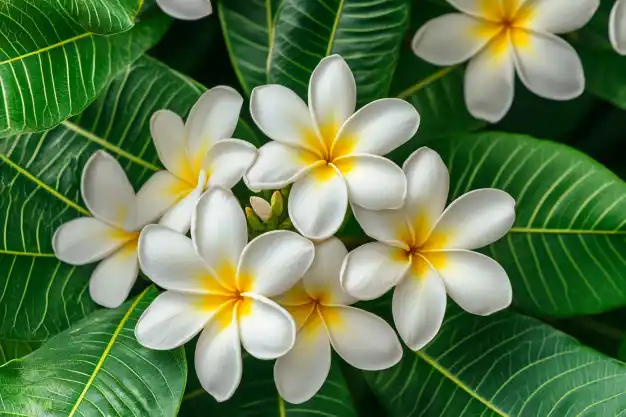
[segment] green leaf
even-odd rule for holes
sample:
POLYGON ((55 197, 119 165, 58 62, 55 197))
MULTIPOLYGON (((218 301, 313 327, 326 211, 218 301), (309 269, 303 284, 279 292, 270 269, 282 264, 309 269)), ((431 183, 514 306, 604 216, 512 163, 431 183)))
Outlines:
POLYGON ((311 73, 323 57, 333 54, 340 54, 347 62, 355 76, 357 87, 357 98, 360 105, 388 95, 392 76, 397 64, 400 47, 408 21, 411 0, 375 0, 366 2, 355 0, 284 0, 277 14, 274 35, 274 40, 269 68, 269 78, 271 82, 287 86, 303 97, 307 96, 308 83, 311 73))
POLYGON ((51 339, 35 352, 21 359, 14 360, 0 367, 0 413, 12 415, 53 416, 130 415, 171 416, 176 414, 184 391, 187 371, 184 348, 167 351, 155 351, 141 346, 135 339, 134 328, 140 316, 158 294, 154 287, 149 287, 135 299, 116 309, 98 311, 51 339))
POLYGON ((143 0, 95 0, 87 1, 65 0, 8 0, 12 7, 29 3, 37 6, 41 8, 42 4, 47 3, 58 8, 62 8, 65 13, 72 19, 81 25, 81 27, 87 31, 100 34, 113 34, 128 30, 134 26, 135 20, 141 9, 143 4, 143 0))
POLYGON ((399 365, 386 371, 365 373, 369 382, 387 409, 389 417, 403 417, 419 415, 436 416, 617 416, 626 411, 626 398, 623 387, 626 382, 626 365, 581 345, 574 339, 534 319, 509 312, 502 312, 490 317, 473 316, 454 306, 449 311, 439 336, 426 348, 418 353, 407 351, 399 365))
POLYGON ((145 51, 156 43, 167 28, 169 19, 161 13, 152 18, 148 18, 129 31, 111 36, 97 35, 86 30, 66 15, 62 9, 45 1, 35 3, 19 1, 19 7, 13 7, 5 2, 0 3, 0 26, 3 34, 0 38, 0 136, 8 136, 23 132, 41 131, 53 127, 65 119, 80 112, 99 95, 114 78, 145 51))
MULTIPOLYGON (((46 132, 22 135, 0 139, 0 275, 0 348, 11 342, 19 342, 31 346, 36 346, 97 308, 88 295, 88 282, 93 266, 74 267, 55 260, 50 242, 54 231, 62 224, 76 217, 89 215, 80 198, 80 180, 83 166, 92 153, 99 149, 105 150, 118 158, 136 190, 156 171, 162 169, 149 132, 149 119, 157 109, 168 108, 185 116, 205 88, 153 59, 144 56, 126 70, 93 104, 80 115, 46 132)), ((253 141, 255 137, 246 124, 240 122, 236 137, 253 141)), ((12 347, 1 354, 10 360, 15 352, 24 352, 26 347, 18 350, 12 347)))
POLYGON ((484 249, 484 253, 496 259, 507 270, 513 286, 514 302, 523 309, 543 315, 566 316, 596 313, 626 305, 626 184, 605 168, 585 155, 564 145, 513 134, 491 132, 469 136, 440 139, 429 144, 440 153, 451 174, 450 200, 474 189, 491 187, 505 190, 515 198, 517 216, 514 227, 506 237, 484 249))

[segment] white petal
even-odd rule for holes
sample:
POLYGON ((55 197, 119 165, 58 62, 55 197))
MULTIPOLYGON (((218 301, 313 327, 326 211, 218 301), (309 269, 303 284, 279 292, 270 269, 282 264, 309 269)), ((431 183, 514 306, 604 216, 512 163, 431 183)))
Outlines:
POLYGON ((622 55, 626 55, 626 2, 622 0, 617 0, 614 5, 611 11, 609 23, 609 37, 612 45, 617 52, 622 55))
POLYGON ((160 110, 154 113, 150 121, 150 130, 159 158, 167 170, 180 178, 184 178, 189 165, 189 160, 186 151, 184 123, 181 117, 175 113, 169 110, 160 110))
POLYGON ((348 189, 348 197, 350 202, 370 210, 395 209, 402 207, 407 190, 407 182, 404 172, 395 164, 386 158, 374 155, 354 155, 337 159, 333 162, 342 174, 348 189))
POLYGON ((141 316, 135 328, 135 335, 139 343, 148 348, 158 350, 168 350, 173 349, 186 343, 199 333, 216 310, 214 305, 204 306, 202 302, 204 296, 184 294, 172 291, 166 291, 158 296, 141 316))
POLYGON ((338 55, 332 55, 322 59, 313 72, 310 79, 308 94, 310 113, 319 133, 323 136, 328 135, 333 136, 324 138, 331 143, 342 124, 353 114, 356 106, 356 85, 354 77, 349 67, 342 57, 338 55))
POLYGON ((352 210, 356 219, 366 234, 372 238, 388 245, 408 250, 411 246, 414 240, 404 210, 367 210, 358 206, 352 205, 352 210))
POLYGON ((143 273, 158 285, 166 289, 199 294, 207 293, 220 294, 229 294, 221 286, 212 272, 208 269, 194 249, 191 239, 166 227, 157 225, 148 225, 141 232, 138 248, 139 260, 143 273))
POLYGON ((287 353, 294 346, 296 334, 295 322, 288 312, 274 302, 264 297, 249 293, 244 293, 244 301, 238 304, 239 331, 242 345, 251 355, 259 359, 275 359, 287 353))
POLYGON ((194 189, 189 184, 167 171, 158 171, 152 175, 137 193, 137 221, 138 225, 143 226, 152 222, 159 218, 194 189))
POLYGON ((523 40, 514 41, 515 61, 517 72, 524 85, 532 92, 542 97, 557 100, 569 100, 579 96, 584 91, 585 81, 582 64, 574 48, 558 36, 546 33, 536 33, 528 31, 523 40))
POLYGON ((436 65, 448 66, 458 64, 467 60, 480 51, 497 33, 496 25, 488 24, 470 16, 458 13, 443 15, 430 20, 419 29, 412 40, 412 50, 418 57, 436 65))
POLYGON ((394 290, 392 306, 394 320, 397 330, 405 344, 412 350, 416 351, 421 349, 425 346, 437 335, 444 318, 446 307, 446 288, 435 270, 423 260, 419 258, 413 261, 415 265, 407 276, 394 290))
POLYGON ((210 0, 157 0, 157 3, 164 12, 177 19, 184 20, 195 20, 200 19, 212 13, 212 8, 210 0))
POLYGON ((254 88, 251 94, 250 103, 250 113, 255 123, 265 135, 274 140, 288 145, 300 147, 315 152, 319 152, 321 145, 316 135, 308 108, 304 101, 291 90, 281 85, 271 84, 254 88))
POLYGON ((82 217, 70 221, 64 224, 57 229, 52 239, 52 246, 56 257, 62 261, 74 265, 82 265, 94 262, 100 260, 114 252, 124 244, 133 238, 133 234, 125 233, 94 218, 88 217, 82 217))
POLYGON ((170 228, 183 234, 185 234, 189 231, 193 214, 197 201, 201 196, 206 184, 206 178, 203 171, 202 171, 196 188, 191 191, 168 211, 164 215, 159 222, 159 224, 170 228))
POLYGON ((217 276, 230 288, 234 283, 234 275, 242 252, 247 243, 247 225, 244 213, 235 196, 229 191, 215 186, 206 191, 198 201, 192 222, 191 233, 194 245, 199 255, 203 258, 207 265, 219 275, 232 275, 230 276, 217 276))
POLYGON ((402 249, 388 246, 378 242, 369 242, 355 249, 348 254, 344 261, 341 274, 341 283, 344 290, 352 296, 362 300, 369 300, 377 298, 383 295, 399 282, 404 277, 410 266, 409 258, 402 249))
POLYGON ((105 151, 99 150, 90 157, 83 170, 81 184, 81 190, 83 198, 88 209, 96 217, 112 225, 129 230, 135 226, 135 192, 119 162, 105 151))
POLYGON ((315 168, 294 183, 288 199, 288 208, 289 216, 295 228, 303 235, 311 239, 320 240, 327 238, 335 234, 341 225, 345 216, 348 204, 348 192, 347 187, 341 175, 333 165, 322 165, 315 168))
POLYGON ((319 391, 327 377, 331 366, 331 350, 326 328, 316 312, 298 333, 294 347, 285 355, 277 359, 274 368, 274 377, 277 389, 281 397, 291 404, 300 404, 310 399, 319 391))
POLYGON ((202 168, 209 174, 208 186, 219 186, 230 189, 234 187, 242 178, 244 174, 250 167, 256 158, 257 152, 256 148, 248 142, 237 139, 226 139, 218 142, 212 147, 207 155, 202 168))
MULTIPOLYGON (((446 1, 460 11, 464 12, 476 17, 480 17, 490 19, 495 19, 496 17, 494 12, 499 11, 501 0, 489 0, 485 1, 481 0, 448 0, 446 1), (486 5, 489 3, 493 3, 493 5, 486 5)), ((503 0, 507 2, 511 0, 503 0)))
POLYGON ((477 189, 463 195, 451 203, 441 216, 426 243, 427 249, 439 249, 443 248, 458 249, 475 249, 483 247, 496 241, 504 236, 512 226, 515 220, 515 201, 510 195, 503 191, 495 189, 477 189))
POLYGON ((388 368, 399 362, 402 356, 402 348, 394 331, 383 319, 371 313, 357 308, 346 306, 338 306, 334 307, 322 307, 324 321, 329 332, 331 344, 340 357, 356 368, 364 370, 380 370, 388 368))
POLYGON ((470 61, 465 71, 464 92, 466 105, 469 111, 474 117, 495 123, 504 117, 512 105, 514 92, 514 70, 513 55, 510 50, 508 36, 498 36, 485 48, 470 61))
POLYGON ((526 26, 531 29, 541 32, 558 33, 567 33, 581 28, 590 20, 600 5, 600 0, 536 0, 529 4, 529 9, 530 19, 526 26))
POLYGON ((405 206, 406 215, 410 220, 414 233, 415 245, 420 246, 424 242, 445 208, 449 187, 449 172, 438 153, 426 147, 422 147, 416 151, 404 162, 403 169, 407 176, 408 188, 405 206))
POLYGON ((307 239, 291 231, 271 231, 255 238, 243 250, 237 272, 238 287, 241 292, 250 292, 268 297, 272 297, 284 292, 293 286, 304 274, 309 268, 313 260, 315 252, 314 245, 307 239))
POLYGON ((241 349, 237 319, 237 310, 233 308, 222 308, 213 318, 202 332, 197 342, 194 359, 196 373, 203 388, 219 402, 225 401, 233 395, 239 385, 242 374, 242 364, 241 349))
POLYGON ((315 245, 315 257, 311 266, 302 279, 306 292, 315 299, 324 305, 329 305, 333 304, 342 305, 354 304, 357 300, 344 292, 341 286, 340 275, 343 262, 348 253, 344 244, 338 238, 332 237, 327 240, 315 245))
POLYGON ((275 189, 283 188, 300 178, 317 164, 322 163, 317 155, 303 149, 286 145, 279 142, 272 141, 259 148, 257 157, 254 163, 245 175, 244 180, 250 189, 254 190, 275 189))
POLYGON ((118 307, 125 301, 137 278, 139 270, 137 257, 136 242, 131 242, 107 258, 100 262, 92 274, 89 283, 89 292, 92 299, 98 304, 108 308, 114 308, 118 307))
MULTIPOLYGON (((506 272, 495 260, 476 252, 460 250, 437 252, 438 260, 434 264, 445 285, 447 292, 456 303, 465 310, 473 314, 482 315, 488 315, 505 308, 510 305, 512 298, 512 288, 506 272)), ((433 254, 429 254, 428 259, 430 260, 433 254)))
POLYGON ((348 119, 340 131, 336 140, 333 144, 332 153, 335 157, 358 153, 372 154, 381 156, 390 152, 410 140, 416 134, 420 121, 419 114, 413 106, 404 100, 392 98, 375 100, 363 107, 348 119))
POLYGON ((256 215, 264 222, 268 220, 271 216, 271 206, 269 202, 260 197, 256 196, 252 196, 249 200, 250 205, 256 215))

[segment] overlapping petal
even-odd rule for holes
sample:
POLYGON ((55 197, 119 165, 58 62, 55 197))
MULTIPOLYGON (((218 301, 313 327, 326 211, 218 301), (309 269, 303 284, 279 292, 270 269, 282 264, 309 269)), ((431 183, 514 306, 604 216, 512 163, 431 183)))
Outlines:
POLYGON ((368 236, 372 238, 388 245, 403 249, 408 250, 413 243, 413 234, 405 214, 405 210, 368 210, 358 206, 353 205, 352 208, 353 213, 358 222, 368 236))
POLYGON ((185 136, 185 125, 181 117, 175 113, 169 110, 160 110, 154 113, 150 121, 150 130, 152 138, 160 160, 168 171, 180 178, 185 178, 188 169, 189 161, 186 149, 185 136))
POLYGON ((622 0, 616 0, 610 14, 609 27, 609 37, 612 45, 617 52, 622 55, 626 55, 626 1, 622 0))
POLYGON ((537 31, 559 34, 577 30, 584 26, 591 18, 597 10, 600 4, 600 0, 535 0, 530 4, 531 16, 527 24, 527 27, 537 31))
POLYGON ((206 176, 202 170, 199 176, 198 183, 194 189, 189 192, 186 196, 179 201, 165 213, 159 222, 159 224, 167 227, 180 233, 186 234, 189 230, 191 225, 191 221, 197 201, 201 196, 206 184, 206 176))
POLYGON ((212 6, 210 0, 157 0, 157 3, 164 12, 177 19, 186 20, 197 20, 209 15, 212 13, 212 6))
POLYGON ((187 183, 168 171, 158 171, 150 177, 137 193, 136 199, 137 209, 137 221, 139 225, 143 226, 156 220, 162 216, 182 199, 195 189, 187 183))
POLYGON ((127 244, 115 253, 102 261, 98 265, 92 273, 89 283, 89 293, 92 299, 98 304, 108 308, 117 308, 125 301, 137 278, 139 271, 139 267, 136 249, 136 242, 132 242, 127 244))
POLYGON ((256 158, 257 152, 256 148, 248 142, 237 139, 225 139, 217 142, 206 155, 203 165, 203 169, 208 175, 208 181, 207 186, 220 186, 229 189, 233 188, 242 178, 244 174, 250 167, 256 158))

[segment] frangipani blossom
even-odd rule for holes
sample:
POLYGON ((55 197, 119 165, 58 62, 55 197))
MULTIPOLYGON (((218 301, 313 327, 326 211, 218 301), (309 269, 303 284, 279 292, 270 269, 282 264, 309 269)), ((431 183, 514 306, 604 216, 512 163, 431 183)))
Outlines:
POLYGON ((84 166, 81 182, 81 192, 86 205, 94 217, 83 217, 72 220, 59 227, 52 238, 52 246, 56 257, 62 261, 74 265, 83 265, 101 261, 92 273, 89 284, 90 297, 97 303, 108 308, 116 308, 125 301, 138 275, 137 244, 139 233, 143 226, 156 219, 149 213, 137 211, 135 193, 124 171, 116 159, 104 151, 97 151, 92 155, 84 166))
POLYGON ((289 291, 275 299, 289 311, 295 319, 298 330, 294 347, 285 355, 279 358, 275 363, 274 372, 275 383, 280 394, 286 401, 293 403, 301 403, 311 398, 322 386, 330 370, 331 364, 331 347, 349 364, 362 370, 380 370, 388 368, 398 363, 402 356, 402 348, 394 331, 384 320, 369 312, 349 306, 357 301, 342 290, 339 279, 342 263, 348 252, 341 241, 333 237, 316 245, 314 262, 301 281, 289 291))
POLYGON ((232 192, 213 186, 198 201, 191 228, 191 239, 166 227, 155 225, 148 226, 141 232, 138 251, 142 271, 157 284, 167 290, 156 298, 140 318, 135 330, 136 338, 142 345, 154 349, 173 349, 185 343, 202 331, 197 344, 195 355, 196 372, 203 388, 220 402, 232 396, 239 384, 242 373, 241 344, 252 356, 262 359, 274 359, 286 353, 294 344, 296 332, 294 320, 289 313, 269 298, 284 292, 294 285, 311 265, 314 255, 314 246, 310 241, 291 231, 273 231, 260 236, 247 243, 247 228, 244 213, 232 192))
POLYGON ((164 12, 174 18, 182 20, 197 20, 212 14, 212 6, 210 0, 157 0, 157 3, 164 12))
POLYGON ((230 87, 218 86, 205 92, 193 106, 185 124, 180 116, 169 110, 159 110, 152 117, 150 126, 153 139, 160 159, 168 171, 160 171, 154 174, 139 191, 137 197, 140 211, 153 214, 155 218, 163 216, 159 223, 182 233, 188 232, 195 203, 207 186, 219 186, 230 189, 239 181, 255 159, 257 151, 253 145, 245 141, 237 139, 230 139, 235 130, 243 100, 239 93, 230 87))
POLYGON ((427 22, 416 34, 412 43, 414 53, 419 57, 434 64, 448 66, 470 60, 465 73, 465 99, 468 110, 474 117, 495 123, 504 117, 513 103, 515 71, 528 89, 539 96, 556 100, 568 100, 579 96, 584 90, 585 80, 581 62, 575 50, 561 38, 554 35, 573 31, 585 25, 599 7, 599 0, 447 0, 450 4, 462 12, 443 15, 427 22))
POLYGON ((612 9, 609 22, 609 38, 614 49, 621 55, 626 55, 626 0, 617 0, 612 9))
POLYGON ((468 192, 451 203, 444 211, 449 185, 449 174, 443 162, 437 153, 427 148, 421 148, 412 154, 403 166, 408 180, 408 191, 405 206, 401 210, 375 212, 357 208, 354 213, 363 230, 377 242, 368 243, 350 252, 343 263, 341 280, 343 288, 350 294, 360 299, 373 299, 383 294, 396 285, 393 296, 393 316, 398 332, 409 348, 418 350, 428 343, 437 333, 442 323, 446 307, 446 292, 461 307, 472 314, 488 315, 509 306, 512 296, 512 289, 506 272, 495 260, 471 250, 486 246, 503 237, 513 225, 515 217, 515 202, 509 194, 497 189, 481 189, 468 192))
POLYGON ((273 140, 260 148, 258 158, 246 174, 245 183, 253 190, 278 189, 294 182, 288 201, 288 213, 295 228, 306 237, 321 240, 333 235, 341 225, 349 202, 373 210, 401 207, 406 191, 406 181, 400 168, 383 156, 407 141, 416 133, 419 123, 419 115, 412 105, 400 99, 381 99, 368 104, 355 113, 356 99, 356 84, 350 68, 339 55, 323 58, 311 75, 308 94, 308 106, 292 91, 280 85, 267 85, 254 88, 251 96, 250 111, 255 122, 264 133, 273 140))

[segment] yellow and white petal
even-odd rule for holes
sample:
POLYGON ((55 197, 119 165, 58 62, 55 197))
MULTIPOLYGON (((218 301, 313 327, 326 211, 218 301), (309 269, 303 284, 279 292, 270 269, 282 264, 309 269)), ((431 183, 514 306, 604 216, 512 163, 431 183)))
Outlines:
POLYGON ((203 170, 201 171, 197 186, 165 213, 159 222, 159 224, 170 228, 183 234, 185 234, 189 231, 194 210, 197 202, 204 190, 206 182, 206 177, 203 170))
POLYGON ((187 119, 185 127, 187 144, 186 145, 187 151, 193 172, 199 172, 207 153, 215 143, 223 139, 231 138, 236 128, 243 100, 240 94, 232 88, 227 86, 216 86, 203 93, 193 106, 187 119))
POLYGON ((316 135, 307 104, 291 90, 286 87, 275 84, 254 87, 250 100, 250 112, 254 121, 264 134, 274 140, 292 146, 303 148, 316 153, 320 152, 322 145, 316 135))
POLYGON ((158 285, 166 289, 189 293, 206 294, 210 293, 217 294, 229 294, 226 290, 222 288, 212 272, 207 268, 202 259, 196 252, 191 239, 166 227, 157 225, 148 225, 142 230, 137 249, 142 272, 158 285))
POLYGON ((478 249, 494 242, 503 237, 512 226, 515 220, 515 200, 506 192, 496 189, 477 189, 463 195, 451 203, 442 215, 425 244, 424 249, 478 249))
POLYGON ((407 250, 409 249, 413 242, 413 235, 403 209, 397 210, 368 210, 352 204, 352 210, 355 217, 361 227, 368 236, 387 245, 407 250))
POLYGON ((446 205, 449 187, 449 173, 444 163, 438 153, 427 147, 417 149, 405 162, 403 168, 407 178, 408 188, 405 206, 405 212, 411 223, 414 234, 414 242, 415 246, 421 246, 441 215, 446 205))
POLYGON ((237 139, 226 139, 218 142, 211 148, 207 155, 202 168, 209 174, 207 187, 218 186, 230 189, 234 187, 242 178, 244 174, 252 165, 257 155, 257 150, 251 143, 237 139))
POLYGON ((292 183, 300 178, 315 166, 323 163, 317 155, 304 149, 291 146, 275 141, 272 141, 259 148, 256 160, 244 176, 244 180, 246 184, 251 190, 280 189, 292 183))
POLYGON ((363 310, 348 306, 336 306, 332 307, 322 307, 322 313, 332 346, 342 359, 356 368, 364 370, 381 370, 386 369, 398 363, 402 356, 402 348, 394 330, 382 318, 363 310))
POLYGON ((370 300, 380 297, 401 281, 409 269, 411 264, 410 259, 403 250, 377 242, 369 242, 351 251, 346 257, 343 264, 341 274, 341 285, 348 294, 360 300, 370 300))
POLYGON ((529 18, 525 26, 530 29, 541 32, 556 33, 565 33, 577 30, 584 26, 596 12, 600 4, 600 0, 535 0, 529 3, 528 10, 529 18))
MULTIPOLYGON (((284 307, 298 307, 309 306, 308 308, 314 308, 313 300, 307 292, 301 280, 288 290, 272 298, 277 303, 284 307)), ((303 310, 298 312, 298 315, 302 315, 305 320, 308 317, 309 313, 305 307, 303 310)), ((304 321, 299 324, 295 314, 291 315, 295 318, 297 325, 303 325, 304 321)), ((291 313, 290 309, 287 310, 291 313)))
POLYGON ((281 397, 290 403, 295 404, 303 403, 313 397, 323 385, 328 375, 331 365, 331 351, 330 344, 325 327, 318 314, 314 313, 309 319, 303 328, 297 333, 295 345, 288 353, 277 359, 274 368, 274 378, 277 389, 281 397))
POLYGON ((435 270, 421 258, 416 258, 410 272, 394 290, 392 308, 395 326, 404 343, 412 350, 417 351, 424 347, 437 335, 444 318, 446 307, 446 289, 441 279, 435 270))
POLYGON ((119 162, 105 151, 99 150, 92 155, 84 166, 81 183, 81 192, 86 205, 90 212, 97 218, 117 227, 127 230, 135 224, 136 207, 135 202, 135 192, 119 162))
POLYGON ((469 112, 475 117, 495 124, 504 117, 512 105, 514 93, 514 78, 515 70, 513 54, 509 45, 508 35, 501 35, 492 40, 483 50, 470 60, 465 72, 464 89, 465 101, 469 112))
POLYGON ((340 55, 332 55, 322 59, 311 75, 308 92, 309 108, 318 133, 330 145, 343 123, 354 113, 356 105, 356 83, 353 75, 348 65, 340 55))
POLYGON ((272 297, 283 293, 295 285, 309 268, 313 260, 315 253, 314 245, 307 239, 291 231, 272 231, 254 238, 244 249, 237 270, 237 287, 242 292, 249 292, 262 295, 266 297, 272 297))
POLYGON ((109 308, 117 308, 125 301, 137 278, 139 270, 139 266, 137 257, 136 242, 132 242, 127 244, 116 252, 102 261, 98 265, 91 275, 89 283, 89 293, 94 302, 102 306, 109 308))
POLYGON ((154 113, 150 121, 150 130, 152 138, 160 160, 168 171, 180 178, 186 178, 189 167, 189 161, 186 150, 185 137, 185 126, 181 117, 175 113, 169 110, 160 110, 154 113))
POLYGON ((609 38, 614 49, 621 55, 626 55, 626 1, 622 0, 617 0, 614 5, 611 11, 609 23, 609 38))
POLYGON ((182 20, 197 20, 212 14, 212 6, 210 0, 157 0, 157 3, 164 12, 174 18, 182 20))
POLYGON ((558 36, 546 33, 537 33, 528 31, 520 41, 514 41, 515 63, 518 75, 525 86, 534 93, 545 98, 557 100, 569 100, 579 96, 584 91, 585 79, 581 61, 574 48, 558 36))
POLYGON ((498 32, 500 29, 496 24, 485 22, 465 14, 453 13, 443 15, 430 20, 419 29, 412 40, 412 49, 415 55, 428 62, 438 65, 445 66, 458 64, 467 60, 478 53, 498 32))
POLYGON ((241 348, 237 318, 237 309, 225 306, 212 318, 199 337, 196 347, 194 359, 196 373, 203 388, 219 402, 227 401, 235 392, 241 380, 242 372, 242 365, 241 348))
POLYGON ((98 261, 106 257, 111 254, 135 236, 115 228, 97 219, 90 217, 82 217, 70 221, 64 224, 57 229, 52 239, 52 245, 55 256, 62 261, 74 265, 83 265, 98 261))
POLYGON ((342 157, 335 160, 334 164, 342 174, 348 188, 348 196, 350 203, 372 210, 397 209, 403 206, 407 190, 407 179, 401 168, 387 158, 374 155, 361 154, 342 157))
POLYGON ((508 307, 512 299, 512 288, 506 272, 499 263, 488 257, 476 252, 461 250, 451 250, 430 254, 426 257, 434 264, 445 285, 447 293, 460 307, 473 314, 482 315, 488 315, 508 307))
POLYGON ((177 203, 193 190, 193 187, 170 172, 163 170, 153 174, 140 189, 137 193, 137 221, 138 229, 157 220, 177 203))
POLYGON ((276 359, 289 351, 295 343, 296 331, 295 323, 290 314, 276 303, 260 295, 249 293, 243 293, 244 300, 237 305, 240 337, 244 349, 254 357, 265 360, 276 359))
POLYGON ((324 241, 315 245, 315 257, 311 266, 302 278, 302 282, 307 293, 314 299, 324 305, 349 305, 355 303, 357 300, 346 293, 341 286, 340 277, 343 262, 348 253, 346 247, 337 237, 332 237, 324 241))
POLYGON ((412 138, 417 131, 420 121, 420 117, 416 109, 406 101, 394 98, 375 100, 363 107, 347 120, 341 129, 332 147, 332 153, 335 158, 351 154, 370 154, 382 156, 402 145, 412 138))
POLYGON ((139 319, 135 329, 135 335, 138 342, 147 348, 158 350, 170 350, 185 344, 201 331, 214 313, 218 310, 219 306, 211 303, 207 305, 202 304, 205 296, 179 293, 174 291, 166 291, 157 297, 139 319))
MULTIPOLYGON (((501 13, 501 0, 448 0, 446 1, 458 10, 473 16, 493 20, 499 20, 501 13)), ((503 0, 506 2, 516 1, 518 0, 503 0)))
POLYGON ((289 216, 294 226, 302 235, 315 240, 323 240, 335 234, 341 225, 345 216, 348 205, 348 189, 340 172, 333 165, 319 165, 295 182, 291 190, 288 201, 288 208, 289 216))

